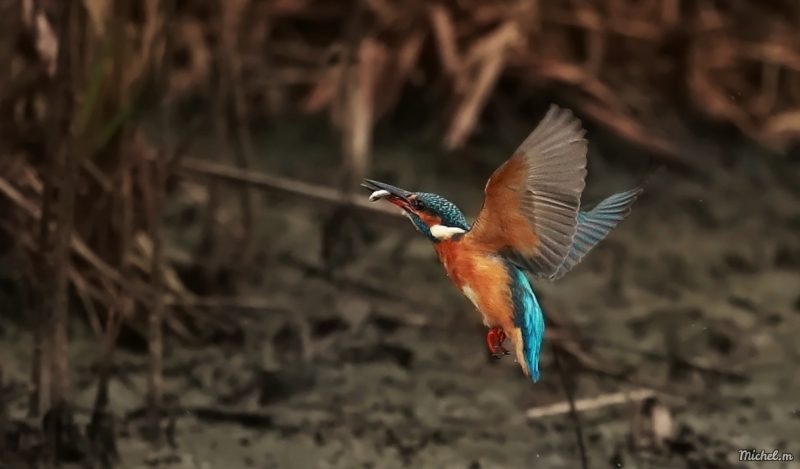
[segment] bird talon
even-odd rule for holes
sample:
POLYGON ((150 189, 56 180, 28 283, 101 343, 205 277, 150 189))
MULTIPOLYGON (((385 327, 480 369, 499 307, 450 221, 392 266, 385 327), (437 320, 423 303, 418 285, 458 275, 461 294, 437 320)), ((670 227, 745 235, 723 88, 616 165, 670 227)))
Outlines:
POLYGON ((495 359, 499 359, 506 355, 510 355, 510 351, 502 345, 506 338, 506 335, 502 329, 498 327, 494 327, 489 330, 486 337, 487 345, 492 355, 495 359))

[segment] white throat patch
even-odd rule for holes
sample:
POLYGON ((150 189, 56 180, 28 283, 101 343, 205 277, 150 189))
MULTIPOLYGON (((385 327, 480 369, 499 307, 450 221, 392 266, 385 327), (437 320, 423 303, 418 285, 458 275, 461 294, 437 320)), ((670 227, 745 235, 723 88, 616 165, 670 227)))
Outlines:
POLYGON ((457 227, 451 227, 437 224, 430 227, 430 231, 433 237, 440 240, 446 240, 457 234, 462 234, 466 232, 465 230, 457 227))

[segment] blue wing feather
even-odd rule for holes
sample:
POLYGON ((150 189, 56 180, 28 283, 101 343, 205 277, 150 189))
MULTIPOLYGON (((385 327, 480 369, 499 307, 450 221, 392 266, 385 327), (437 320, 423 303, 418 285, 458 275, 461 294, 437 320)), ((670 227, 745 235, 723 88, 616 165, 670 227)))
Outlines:
POLYGON ((508 266, 511 277, 511 290, 515 311, 514 323, 522 332, 524 358, 527 363, 531 378, 536 383, 539 379, 539 358, 545 330, 544 314, 536 298, 529 281, 523 271, 512 265, 508 266))
MULTIPOLYGON (((608 197, 591 210, 579 212, 577 216, 577 229, 566 260, 560 267, 554 278, 560 277, 581 261, 584 256, 627 216, 633 203, 643 191, 641 187, 608 197)), ((544 336, 545 326, 544 315, 528 279, 523 270, 516 265, 512 259, 508 259, 508 269, 510 277, 512 298, 515 312, 514 323, 522 332, 523 352, 533 382, 539 381, 539 358, 544 336)))
POLYGON ((582 260, 584 256, 602 240, 630 213, 631 206, 641 193, 643 189, 640 187, 632 190, 610 196, 602 201, 591 210, 578 212, 576 233, 567 256, 565 260, 553 278, 557 278, 565 274, 582 260))

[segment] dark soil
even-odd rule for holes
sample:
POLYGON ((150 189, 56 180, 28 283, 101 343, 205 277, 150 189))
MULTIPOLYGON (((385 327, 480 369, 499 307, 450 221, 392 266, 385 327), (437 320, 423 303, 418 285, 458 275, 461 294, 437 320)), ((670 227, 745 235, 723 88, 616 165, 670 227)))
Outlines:
MULTIPOLYGON (((494 360, 487 355, 479 315, 448 281, 427 242, 408 223, 375 222, 362 213, 339 224, 326 219, 327 209, 259 193, 259 268, 231 281, 238 293, 270 300, 263 308, 227 309, 219 318, 237 327, 211 344, 189 346, 173 340, 168 348, 166 387, 176 398, 175 447, 152 455, 142 438, 140 413, 146 386, 146 356, 131 338, 123 338, 111 384, 111 408, 120 421, 116 431, 124 468, 147 467, 155 463, 178 468, 385 469, 397 468, 464 469, 580 468, 574 425, 568 413, 528 420, 525 410, 564 401, 565 397, 550 347, 544 350, 541 382, 529 382, 512 359, 494 360), (322 241, 323 226, 328 237, 341 238, 327 245, 322 241)), ((800 459, 800 340, 800 166, 744 145, 731 148, 711 141, 687 145, 686 160, 706 160, 695 173, 662 171, 653 176, 629 218, 575 270, 554 284, 536 284, 537 291, 591 343, 588 355, 630 371, 623 377, 573 368, 579 399, 644 387, 654 388, 674 420, 675 434, 661 449, 629 446, 635 405, 617 405, 579 413, 591 467, 674 468, 800 467, 800 462, 739 463, 739 448, 788 451, 800 459), (734 163, 720 170, 723 150, 734 163)), ((440 156, 423 145, 386 137, 376 152, 374 177, 411 189, 436 192, 456 202, 471 217, 477 212, 486 178, 514 148, 492 148, 456 156, 440 156)), ((338 143, 288 122, 259 132, 260 169, 323 184, 335 180, 338 143)), ((592 145, 587 203, 636 184, 649 162, 633 163, 595 132, 588 135, 592 145)), ((87 422, 96 391, 98 345, 78 318, 73 328, 74 399, 79 422, 87 422)), ((193 252, 200 240, 200 219, 191 197, 205 194, 203 186, 185 181, 169 212, 170 248, 175 257, 193 252)), ((32 340, 20 321, 6 318, 0 327, 2 367, 7 384, 27 382, 32 340)), ((9 408, 13 418, 25 415, 25 393, 17 393, 9 408)), ((232 237, 223 237, 222 252, 236 247, 232 237)), ((234 197, 224 217, 235 220, 234 197)))

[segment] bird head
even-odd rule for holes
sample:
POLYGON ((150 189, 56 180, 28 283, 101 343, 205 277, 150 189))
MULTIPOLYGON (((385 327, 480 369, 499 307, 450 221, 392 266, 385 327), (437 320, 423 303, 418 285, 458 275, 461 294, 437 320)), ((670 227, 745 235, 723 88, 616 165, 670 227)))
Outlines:
POLYGON ((391 185, 371 180, 365 180, 362 186, 372 191, 369 199, 373 202, 384 199, 402 209, 411 220, 417 229, 432 241, 437 242, 459 237, 468 231, 470 227, 465 217, 455 204, 435 194, 420 192, 410 192, 391 185))

